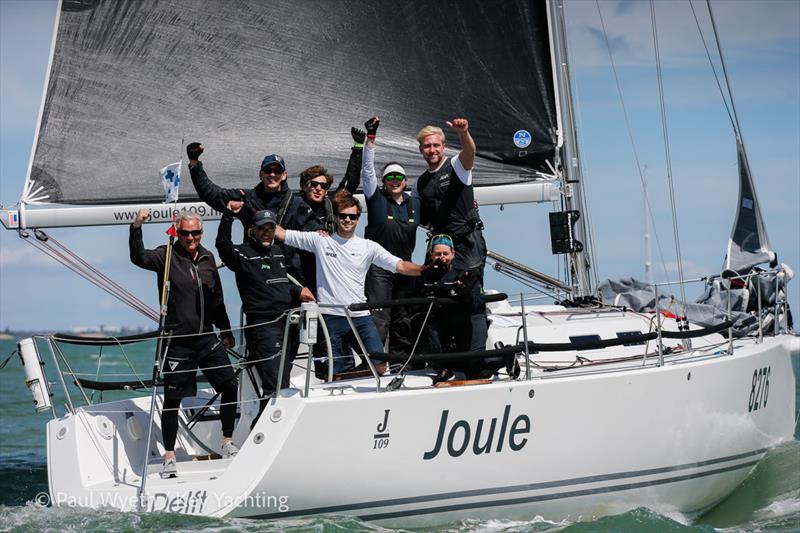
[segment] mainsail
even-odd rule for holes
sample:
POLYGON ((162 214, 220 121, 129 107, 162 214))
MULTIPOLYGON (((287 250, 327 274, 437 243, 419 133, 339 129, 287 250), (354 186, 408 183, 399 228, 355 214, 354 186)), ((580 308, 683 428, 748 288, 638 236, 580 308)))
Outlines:
POLYGON ((774 263, 776 259, 776 255, 770 244, 759 206, 745 150, 741 141, 737 136, 737 148, 739 175, 739 199, 736 217, 728 244, 724 269, 745 273, 756 265, 767 262, 774 263))
MULTIPOLYGON (((394 2, 255 0, 63 0, 39 133, 25 190, 37 192, 21 199, 28 203, 104 205, 158 202, 164 198, 160 183, 153 177, 159 168, 183 156, 184 145, 192 140, 205 143, 205 167, 214 181, 226 187, 253 187, 261 158, 272 151, 285 156, 292 181, 308 165, 323 164, 339 177, 344 171, 350 148, 349 128, 376 114, 382 118, 380 160, 401 160, 413 176, 424 170, 414 135, 423 124, 441 124, 456 116, 468 117, 479 150, 475 184, 480 187, 533 181, 537 172, 552 174, 557 122, 545 2, 520 0, 495 3, 414 0, 394 2)), ((181 202, 198 199, 188 179, 181 186, 181 202)), ((455 147, 457 139, 452 133, 447 140, 455 147)))

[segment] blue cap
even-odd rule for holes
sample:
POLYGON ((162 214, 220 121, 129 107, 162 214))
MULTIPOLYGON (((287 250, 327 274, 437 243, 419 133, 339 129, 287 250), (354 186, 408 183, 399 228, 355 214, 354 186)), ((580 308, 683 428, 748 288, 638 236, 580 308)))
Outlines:
POLYGON ((276 164, 280 166, 282 172, 286 170, 284 159, 280 156, 276 154, 267 155, 262 161, 261 166, 262 171, 266 167, 270 165, 276 164))
POLYGON ((262 210, 255 213, 254 218, 253 224, 256 226, 262 226, 268 224, 276 225, 276 218, 275 214, 271 211, 267 210, 262 210))

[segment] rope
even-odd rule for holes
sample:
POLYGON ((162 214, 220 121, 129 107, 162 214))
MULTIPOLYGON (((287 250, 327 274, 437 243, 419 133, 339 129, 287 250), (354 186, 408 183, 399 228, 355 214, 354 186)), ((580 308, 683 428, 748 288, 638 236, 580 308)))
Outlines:
POLYGON ((400 369, 397 373, 403 375, 408 365, 411 361, 415 352, 422 335, 425 330, 426 325, 432 309, 434 304, 432 299, 427 310, 422 324, 414 344, 410 352, 408 357, 400 369))
MULTIPOLYGON (((735 133, 737 131, 737 127, 733 117, 725 94, 721 85, 717 71, 713 62, 696 13, 693 5, 693 1, 689 0, 689 4, 695 21, 697 26, 700 37, 716 82, 727 113, 735 133)), ((710 11, 710 4, 709 6, 709 13, 710 11)))
POLYGON ((683 270, 678 225, 678 221, 671 160, 670 146, 664 97, 663 81, 658 40, 657 26, 655 16, 655 1, 651 0, 650 4, 651 10, 651 23, 653 34, 654 47, 659 95, 659 102, 661 117, 667 172, 667 179, 669 187, 669 194, 672 217, 674 239, 679 280, 682 302, 684 306, 684 317, 686 313, 686 301, 683 270))
POLYGON ((13 356, 19 353, 18 350, 14 350, 0 365, 0 370, 4 369, 13 356))
POLYGON ((60 243, 40 230, 35 230, 36 239, 30 239, 30 234, 25 231, 18 231, 18 235, 26 242, 55 260, 107 293, 121 301, 152 320, 157 321, 159 317, 157 313, 134 295, 109 278, 76 254, 65 247, 60 243))
POLYGON ((610 44, 604 19, 600 6, 599 0, 595 0, 597 9, 610 62, 623 114, 625 124, 642 188, 648 216, 652 226, 665 279, 671 281, 666 269, 666 264, 660 239, 654 217, 652 206, 649 195, 647 191, 646 179, 643 171, 643 166, 640 161, 638 150, 635 142, 629 117, 625 104, 622 89, 610 44))

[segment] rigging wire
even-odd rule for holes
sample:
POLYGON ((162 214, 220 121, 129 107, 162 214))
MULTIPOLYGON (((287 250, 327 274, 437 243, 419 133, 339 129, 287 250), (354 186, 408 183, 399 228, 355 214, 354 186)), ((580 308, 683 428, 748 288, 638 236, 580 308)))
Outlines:
POLYGON ((680 241, 679 236, 677 211, 675 199, 674 184, 672 169, 669 138, 664 97, 663 81, 658 40, 657 25, 655 15, 655 1, 650 0, 651 16, 651 24, 653 33, 654 51, 655 55, 660 107, 666 164, 670 203, 672 215, 673 228, 679 283, 682 301, 684 308, 684 318, 686 313, 686 301, 680 241))
POLYGON ((35 230, 35 238, 31 239, 29 233, 25 231, 18 232, 19 236, 30 245, 52 258, 96 286, 134 309, 150 319, 157 321, 157 313, 134 295, 115 282, 55 239, 40 230, 35 230))
MULTIPOLYGON (((584 257, 588 257, 590 261, 588 270, 594 287, 599 286, 599 268, 598 257, 595 247, 595 234, 591 211, 590 202, 586 199, 588 190, 588 174, 583 165, 582 159, 578 156, 578 174, 581 178, 584 193, 581 197, 580 211, 584 214, 585 220, 584 226, 586 230, 586 247, 587 251, 584 257)), ((579 147, 583 145, 583 128, 579 125, 582 115, 581 98, 572 98, 571 100, 575 108, 573 115, 575 122, 576 152, 579 156, 579 147)), ((574 89, 576 95, 580 95, 580 88, 577 77, 572 71, 568 70, 571 85, 574 89)), ((565 46, 567 65, 572 64, 572 57, 569 48, 565 46)))
POLYGON ((666 268, 666 263, 657 228, 653 215, 653 211, 647 188, 646 179, 643 172, 643 167, 640 161, 637 147, 634 138, 616 66, 613 56, 603 15, 600 7, 599 0, 595 0, 598 13, 603 32, 603 35, 610 61, 628 135, 640 181, 642 186, 643 194, 647 209, 647 213, 654 233, 658 251, 665 279, 669 282, 671 281, 666 268))
MULTIPOLYGON (((730 100, 731 107, 733 114, 734 129, 737 140, 742 144, 742 149, 744 153, 744 141, 741 134, 741 128, 735 104, 732 87, 730 81, 725 62, 712 8, 709 0, 706 0, 708 10, 718 52, 730 100)), ((746 153, 744 154, 744 158, 749 172, 749 163, 747 159, 746 153)))
MULTIPOLYGON (((727 99, 720 82, 719 77, 706 42, 700 23, 693 5, 693 0, 689 0, 689 4, 704 48, 711 68, 727 113, 733 129, 737 133, 737 126, 731 113, 731 110, 727 99)), ((713 30, 716 36, 716 29, 713 30)), ((710 12, 710 3, 709 5, 709 14, 710 12)), ((712 25, 713 23, 713 14, 712 16, 712 25)))

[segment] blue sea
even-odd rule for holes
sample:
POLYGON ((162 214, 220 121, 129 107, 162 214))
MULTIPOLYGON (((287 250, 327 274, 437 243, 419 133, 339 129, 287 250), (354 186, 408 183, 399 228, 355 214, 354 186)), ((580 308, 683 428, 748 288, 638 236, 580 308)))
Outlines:
MULTIPOLYGON (((0 372, 0 531, 18 532, 63 531, 86 532, 182 531, 223 532, 290 532, 389 531, 393 530, 348 517, 332 516, 284 520, 216 519, 159 513, 153 514, 43 507, 35 504, 36 494, 48 491, 44 429, 50 413, 35 414, 31 397, 24 384, 24 373, 18 357, 14 356, 0 372)), ((743 532, 766 531, 800 531, 800 434, 796 426, 794 441, 771 451, 766 458, 730 497, 700 518, 692 521, 679 514, 662 515, 645 508, 581 523, 552 522, 538 518, 523 522, 507 520, 464 520, 426 531, 492 532, 663 532, 708 531, 743 532)), ((69 348, 66 352, 76 371, 95 375, 100 362, 103 375, 129 373, 131 366, 143 375, 149 375, 153 350, 152 344, 142 344, 122 350, 118 348, 69 348)), ((15 351, 16 343, 12 340, 0 340, 0 363, 15 351)), ((795 357, 792 364, 796 375, 800 375, 800 357, 795 357)), ((60 406, 65 400, 54 385, 55 400, 60 406)), ((800 387, 796 392, 796 405, 800 406, 800 387)), ((58 377, 51 371, 48 377, 52 380, 58 377)), ((105 400, 114 396, 106 393, 105 400)))

